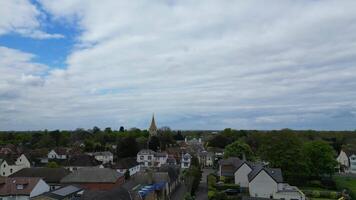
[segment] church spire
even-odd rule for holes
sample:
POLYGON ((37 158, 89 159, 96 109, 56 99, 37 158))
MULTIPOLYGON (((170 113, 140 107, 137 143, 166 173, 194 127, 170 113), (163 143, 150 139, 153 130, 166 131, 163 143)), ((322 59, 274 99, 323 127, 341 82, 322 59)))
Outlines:
POLYGON ((157 135, 157 127, 155 121, 154 115, 153 113, 151 124, 149 128, 149 132, 150 136, 154 136, 157 135))

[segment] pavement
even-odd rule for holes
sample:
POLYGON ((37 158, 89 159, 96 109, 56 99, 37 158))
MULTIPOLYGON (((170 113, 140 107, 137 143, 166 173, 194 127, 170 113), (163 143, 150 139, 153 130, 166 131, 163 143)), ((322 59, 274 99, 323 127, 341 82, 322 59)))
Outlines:
POLYGON ((196 192, 196 200, 207 200, 208 198, 208 192, 207 179, 207 175, 214 172, 214 170, 212 169, 203 169, 202 179, 199 186, 197 191, 196 192))
POLYGON ((184 183, 180 184, 180 187, 179 185, 177 189, 176 189, 171 197, 171 200, 183 200, 184 197, 187 191, 186 192, 186 188, 184 184, 182 184, 184 183))

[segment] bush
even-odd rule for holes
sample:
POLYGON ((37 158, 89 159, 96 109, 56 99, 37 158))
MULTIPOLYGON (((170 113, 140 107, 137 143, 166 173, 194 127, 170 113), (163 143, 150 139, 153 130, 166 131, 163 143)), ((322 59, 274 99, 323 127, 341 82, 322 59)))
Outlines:
POLYGON ((222 191, 222 190, 231 189, 240 189, 240 186, 235 184, 220 184, 215 186, 217 190, 222 191))
POLYGON ((315 198, 319 198, 320 196, 320 192, 315 190, 313 190, 311 194, 311 196, 315 198))
POLYGON ((336 192, 330 192, 330 198, 335 199, 337 199, 341 196, 340 193, 336 192))
POLYGON ((227 199, 227 195, 223 192, 209 191, 208 194, 208 199, 211 200, 225 200, 227 199))

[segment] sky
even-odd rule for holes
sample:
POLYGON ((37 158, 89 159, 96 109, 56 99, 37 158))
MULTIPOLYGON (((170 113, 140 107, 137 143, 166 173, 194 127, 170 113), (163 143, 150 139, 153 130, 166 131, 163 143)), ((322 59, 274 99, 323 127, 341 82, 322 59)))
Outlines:
POLYGON ((272 0, 268 1, 252 0, 195 0, 148 0, 132 1, 110 0, 0 0, 0 130, 14 130, 67 129, 101 127, 148 128, 153 112, 159 127, 168 126, 174 129, 222 129, 228 127, 239 129, 281 129, 356 130, 356 0, 272 0))

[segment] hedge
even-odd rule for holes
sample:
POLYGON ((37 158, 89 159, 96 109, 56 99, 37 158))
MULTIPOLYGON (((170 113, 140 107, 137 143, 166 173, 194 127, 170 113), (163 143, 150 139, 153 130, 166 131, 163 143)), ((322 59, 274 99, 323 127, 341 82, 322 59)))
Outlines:
POLYGON ((232 189, 240 189, 240 186, 235 184, 220 184, 215 186, 217 190, 221 190, 232 189))
POLYGON ((318 198, 322 198, 335 199, 339 199, 337 198, 341 197, 341 193, 340 192, 332 191, 328 191, 312 190, 303 190, 303 192, 307 197, 318 198))

